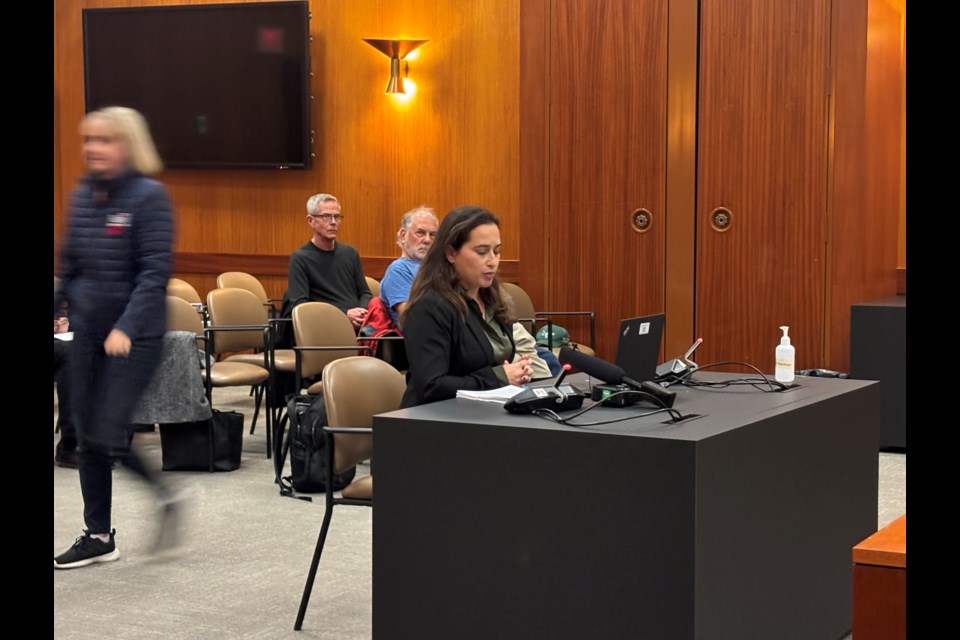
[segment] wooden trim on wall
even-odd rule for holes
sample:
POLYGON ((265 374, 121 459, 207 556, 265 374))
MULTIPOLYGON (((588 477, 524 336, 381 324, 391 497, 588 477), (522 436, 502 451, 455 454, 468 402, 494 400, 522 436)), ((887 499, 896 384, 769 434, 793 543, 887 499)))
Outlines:
MULTIPOLYGON (((242 271, 258 276, 281 276, 285 278, 288 274, 289 255, 266 255, 222 253, 175 252, 174 257, 174 272, 178 277, 183 274, 193 274, 216 275, 229 271, 242 271)), ((396 257, 371 257, 361 257, 365 274, 378 280, 382 278, 387 267, 396 257)), ((520 262, 515 260, 501 260, 498 274, 503 281, 519 282, 520 262)))
POLYGON ((669 3, 667 53, 669 63, 667 67, 666 213, 665 302, 666 322, 663 346, 667 357, 684 352, 693 340, 695 328, 696 218, 696 192, 698 52, 699 48, 698 0, 674 0, 669 3))
POLYGON ((906 295, 906 267, 897 269, 897 295, 906 295))
POLYGON ((550 220, 547 214, 549 203, 547 175, 549 171, 548 116, 547 94, 549 85, 549 67, 547 63, 549 43, 547 35, 549 8, 547 0, 522 0, 520 4, 520 75, 519 108, 520 134, 519 140, 520 172, 519 192, 520 210, 519 225, 524 268, 523 277, 519 283, 530 296, 536 308, 547 308, 550 303, 546 285, 547 253, 550 220))

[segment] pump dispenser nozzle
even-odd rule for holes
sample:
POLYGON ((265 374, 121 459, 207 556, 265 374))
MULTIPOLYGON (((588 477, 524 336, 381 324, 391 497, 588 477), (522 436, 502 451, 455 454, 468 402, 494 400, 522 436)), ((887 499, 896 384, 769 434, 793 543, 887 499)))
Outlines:
POLYGON ((780 344, 785 345, 791 345, 790 339, 788 336, 789 326, 780 326, 779 329, 783 331, 783 335, 781 339, 780 344))

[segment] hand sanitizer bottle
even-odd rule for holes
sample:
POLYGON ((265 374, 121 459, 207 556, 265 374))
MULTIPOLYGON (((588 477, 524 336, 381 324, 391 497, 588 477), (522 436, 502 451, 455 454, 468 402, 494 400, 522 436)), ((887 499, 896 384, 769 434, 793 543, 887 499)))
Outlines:
POLYGON ((780 342, 775 351, 775 380, 784 383, 793 383, 795 374, 795 349, 791 344, 788 334, 789 326, 780 326, 779 328, 784 332, 780 342))

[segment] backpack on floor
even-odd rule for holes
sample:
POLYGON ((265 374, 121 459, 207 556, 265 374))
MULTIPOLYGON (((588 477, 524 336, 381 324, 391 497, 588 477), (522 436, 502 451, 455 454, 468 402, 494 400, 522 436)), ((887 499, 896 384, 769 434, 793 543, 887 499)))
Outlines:
MULTIPOLYGON (((323 396, 290 395, 284 420, 289 420, 289 430, 283 452, 277 456, 277 481, 280 486, 281 495, 295 497, 295 493, 325 493, 326 471, 326 442, 323 427, 327 425, 327 420, 323 396), (281 477, 287 450, 289 449, 291 476, 281 477)), ((352 482, 356 474, 356 468, 352 467, 342 473, 333 475, 333 491, 340 491, 352 482)), ((282 435, 283 424, 279 426, 282 435)))

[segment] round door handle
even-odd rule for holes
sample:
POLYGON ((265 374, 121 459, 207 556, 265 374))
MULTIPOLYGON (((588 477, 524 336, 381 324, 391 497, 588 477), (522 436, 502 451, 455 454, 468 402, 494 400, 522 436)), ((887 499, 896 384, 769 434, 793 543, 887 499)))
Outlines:
POLYGON ((644 233, 650 230, 652 223, 652 215, 650 211, 644 208, 637 208, 630 215, 630 223, 633 230, 639 233, 644 233))
POLYGON ((717 207, 712 212, 710 216, 710 222, 713 229, 718 232, 728 232, 732 224, 732 212, 728 209, 724 207, 717 207))

